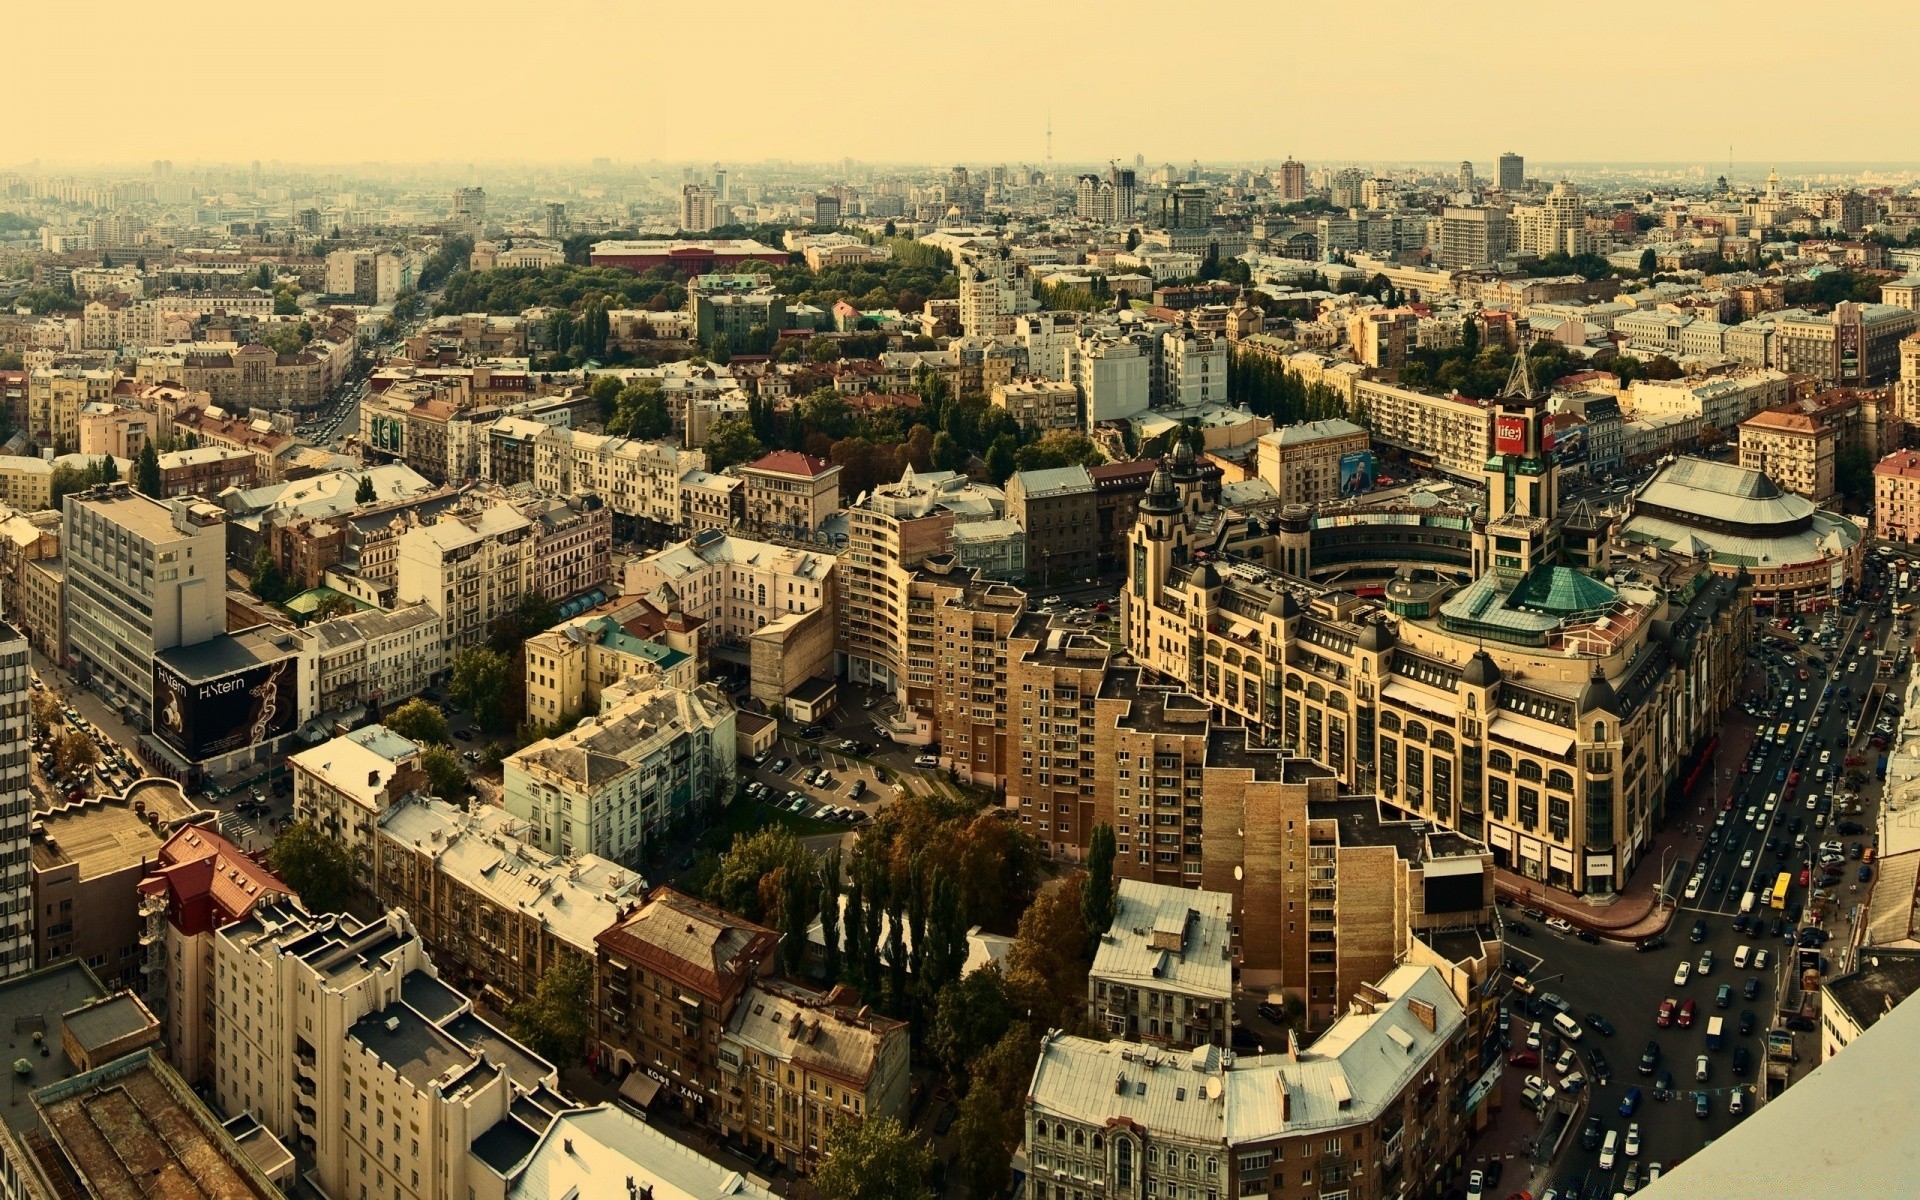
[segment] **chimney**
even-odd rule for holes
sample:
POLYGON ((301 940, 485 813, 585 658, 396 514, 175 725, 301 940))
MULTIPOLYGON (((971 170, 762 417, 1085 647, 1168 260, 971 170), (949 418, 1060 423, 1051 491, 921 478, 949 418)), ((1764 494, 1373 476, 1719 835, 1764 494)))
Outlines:
POLYGON ((1279 1104, 1281 1116, 1281 1121, 1283 1125, 1291 1119, 1291 1108, 1290 1099, 1283 1077, 1276 1073, 1276 1083, 1279 1093, 1279 1104))
POLYGON ((1287 1055, 1290 1061, 1297 1063, 1299 1059, 1299 1045, 1297 1033, 1290 1029, 1287 1036, 1287 1055))
POLYGON ((1416 999, 1409 999, 1408 1006, 1410 1012, 1429 1033, 1436 1032, 1436 1010, 1432 1004, 1416 999))

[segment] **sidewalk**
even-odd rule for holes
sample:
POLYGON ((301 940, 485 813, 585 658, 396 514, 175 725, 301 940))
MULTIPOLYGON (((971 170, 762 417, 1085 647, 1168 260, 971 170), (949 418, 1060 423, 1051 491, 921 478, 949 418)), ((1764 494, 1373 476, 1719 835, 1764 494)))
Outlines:
MULTIPOLYGON (((1713 801, 1722 782, 1711 776, 1672 814, 1641 855, 1623 890, 1605 898, 1587 897, 1556 888, 1501 867, 1494 870, 1496 895, 1545 912, 1611 940, 1634 941, 1666 931, 1674 910, 1659 904, 1656 894, 1662 862, 1697 861, 1704 846, 1704 836, 1714 817, 1713 801)), ((1714 771, 1736 770, 1746 756, 1754 735, 1754 721, 1737 708, 1730 710, 1722 727, 1714 771)), ((1740 776, 1734 775, 1727 785, 1732 787, 1740 776)))

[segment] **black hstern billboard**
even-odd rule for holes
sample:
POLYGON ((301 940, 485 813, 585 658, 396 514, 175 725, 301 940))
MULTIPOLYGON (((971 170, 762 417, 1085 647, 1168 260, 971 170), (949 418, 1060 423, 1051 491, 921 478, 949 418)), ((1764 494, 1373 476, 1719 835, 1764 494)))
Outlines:
POLYGON ((190 682, 157 660, 154 665, 154 732, 190 761, 200 761, 291 733, 296 723, 297 691, 297 659, 288 658, 269 664, 261 664, 212 681, 190 682))

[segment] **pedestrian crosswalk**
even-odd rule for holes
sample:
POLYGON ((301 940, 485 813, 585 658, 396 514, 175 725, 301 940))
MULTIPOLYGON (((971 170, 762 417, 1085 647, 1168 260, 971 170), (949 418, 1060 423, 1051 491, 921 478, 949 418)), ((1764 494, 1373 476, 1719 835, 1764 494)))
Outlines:
POLYGON ((229 813, 222 816, 219 823, 222 834, 235 843, 244 846, 247 840, 258 832, 257 826, 235 814, 229 813))

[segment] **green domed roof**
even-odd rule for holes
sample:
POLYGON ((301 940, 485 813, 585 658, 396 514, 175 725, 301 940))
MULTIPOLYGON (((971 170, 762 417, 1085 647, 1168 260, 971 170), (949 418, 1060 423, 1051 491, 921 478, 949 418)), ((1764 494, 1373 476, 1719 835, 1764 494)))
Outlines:
POLYGON ((1605 583, 1567 567, 1542 565, 1531 571, 1514 585, 1508 600, 1510 606, 1564 615, 1604 611, 1616 601, 1617 593, 1605 583))

